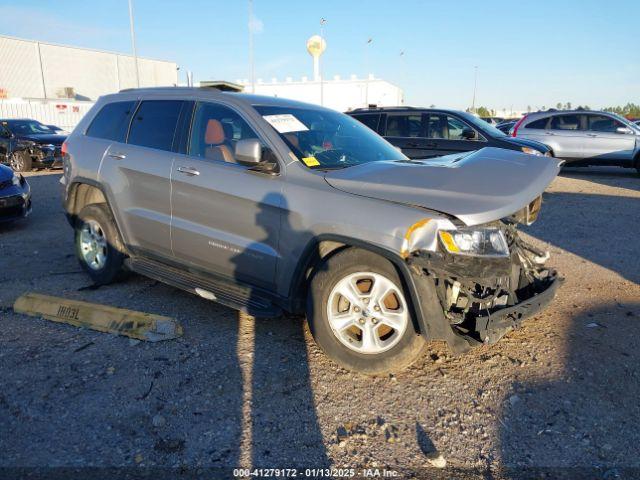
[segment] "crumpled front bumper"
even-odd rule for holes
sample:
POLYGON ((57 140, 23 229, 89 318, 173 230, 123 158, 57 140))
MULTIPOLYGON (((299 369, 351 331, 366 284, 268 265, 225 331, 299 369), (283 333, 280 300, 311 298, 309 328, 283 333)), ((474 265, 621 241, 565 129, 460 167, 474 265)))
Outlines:
POLYGON ((539 293, 512 306, 503 308, 478 315, 475 319, 475 329, 483 343, 491 344, 495 343, 509 331, 517 327, 525 320, 535 315, 545 309, 555 297, 558 287, 565 280, 559 277, 555 271, 551 271, 549 281, 539 293))
POLYGON ((415 252, 408 260, 413 281, 419 296, 420 310, 430 314, 419 320, 428 338, 446 340, 454 352, 460 353, 472 346, 495 343, 508 332, 544 309, 553 299, 562 280, 554 270, 542 266, 547 256, 522 240, 514 233, 510 257, 495 258, 465 257, 438 252, 415 252), (431 290, 437 294, 428 294, 431 290))

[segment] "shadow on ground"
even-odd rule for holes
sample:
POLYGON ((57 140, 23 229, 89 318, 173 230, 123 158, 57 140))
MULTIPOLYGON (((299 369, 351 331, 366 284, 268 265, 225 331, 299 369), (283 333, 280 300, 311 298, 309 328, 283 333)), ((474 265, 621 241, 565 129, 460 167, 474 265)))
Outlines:
POLYGON ((640 415, 640 374, 637 367, 640 362, 637 340, 640 336, 640 303, 623 305, 612 303, 578 313, 570 321, 570 327, 566 332, 564 372, 559 378, 548 381, 513 383, 511 394, 505 398, 500 435, 500 445, 502 460, 507 478, 541 478, 546 474, 553 478, 638 478, 640 474, 640 431, 637 426, 640 415))

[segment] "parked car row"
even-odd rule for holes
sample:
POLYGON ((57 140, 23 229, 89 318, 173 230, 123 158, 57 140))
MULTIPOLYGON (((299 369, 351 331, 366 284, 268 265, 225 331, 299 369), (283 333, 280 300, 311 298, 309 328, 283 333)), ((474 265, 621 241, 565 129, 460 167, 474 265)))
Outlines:
POLYGON ((496 147, 521 151, 527 154, 553 156, 564 160, 570 166, 612 165, 640 169, 640 126, 618 115, 611 113, 580 110, 574 111, 548 111, 529 114, 519 120, 506 121, 496 127, 470 113, 451 110, 396 107, 384 108, 357 109, 348 113, 401 149, 404 154, 413 159, 429 158, 456 153, 476 150, 486 147, 496 147))
POLYGON ((54 129, 35 120, 25 119, 0 119, 0 163, 9 164, 15 172, 27 172, 35 168, 43 168, 62 167, 61 145, 67 137, 54 129))

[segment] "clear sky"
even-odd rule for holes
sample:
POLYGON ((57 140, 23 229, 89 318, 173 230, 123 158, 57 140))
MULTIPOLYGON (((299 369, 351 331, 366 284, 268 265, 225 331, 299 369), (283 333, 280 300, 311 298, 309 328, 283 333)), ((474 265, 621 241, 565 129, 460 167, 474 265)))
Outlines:
MULTIPOLYGON (((362 77, 367 71, 402 86, 408 104, 463 108, 470 106, 473 89, 474 66, 478 66, 477 104, 497 109, 554 106, 558 102, 588 105, 594 108, 640 101, 640 47, 639 42, 640 0, 493 0, 489 1, 373 0, 254 0, 255 62, 256 78, 312 77, 312 62, 304 47, 308 36, 319 32, 319 20, 326 17, 325 36, 328 46, 322 62, 325 78, 355 74, 362 77)), ((180 66, 181 82, 187 69, 193 71, 195 80, 224 79, 232 81, 248 78, 248 0, 134 0, 138 55, 174 61, 180 66)), ((0 0, 0 34, 120 52, 131 52, 127 0, 0 0)))

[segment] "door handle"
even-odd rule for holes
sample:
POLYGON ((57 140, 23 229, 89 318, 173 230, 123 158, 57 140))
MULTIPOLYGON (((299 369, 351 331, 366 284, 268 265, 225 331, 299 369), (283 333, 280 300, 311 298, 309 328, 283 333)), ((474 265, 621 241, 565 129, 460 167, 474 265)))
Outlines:
POLYGON ((597 136, 596 134, 588 133, 587 136, 592 137, 597 137, 597 136))
POLYGON ((417 147, 420 145, 416 142, 408 142, 406 145, 406 146, 411 148, 413 147, 417 147))
POLYGON ((425 144, 428 147, 434 148, 437 147, 437 143, 435 142, 429 142, 425 144))
POLYGON ((551 132, 545 132, 546 135, 554 136, 555 134, 551 132))
POLYGON ((126 155, 121 153, 117 153, 113 152, 114 153, 109 153, 108 156, 115 159, 122 160, 126 158, 126 155))
POLYGON ((200 172, 194 168, 190 167, 178 167, 177 170, 178 172, 183 173, 190 176, 196 176, 200 175, 200 172))

